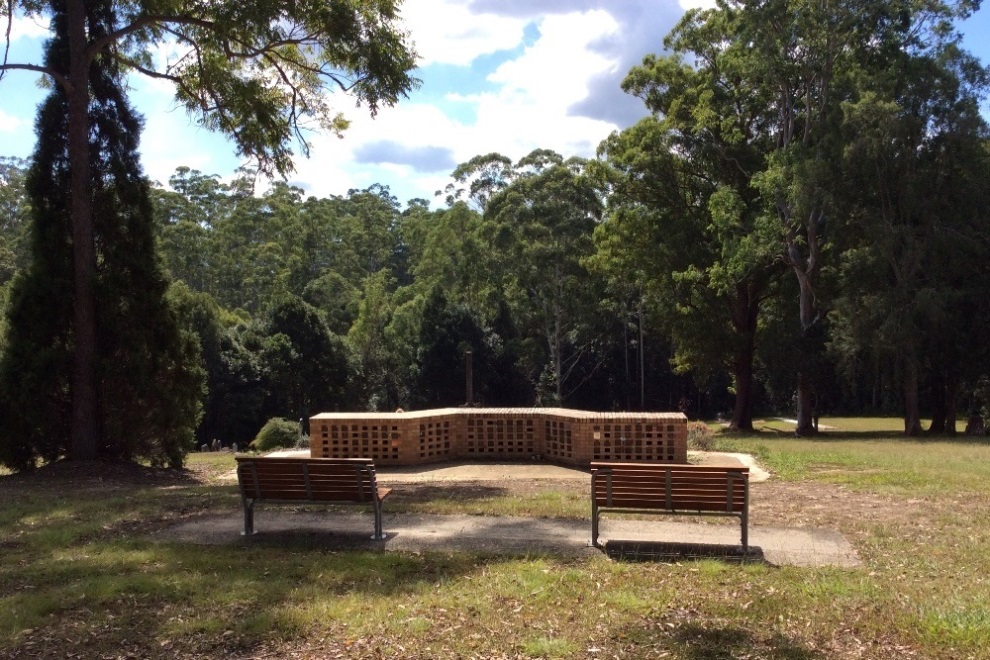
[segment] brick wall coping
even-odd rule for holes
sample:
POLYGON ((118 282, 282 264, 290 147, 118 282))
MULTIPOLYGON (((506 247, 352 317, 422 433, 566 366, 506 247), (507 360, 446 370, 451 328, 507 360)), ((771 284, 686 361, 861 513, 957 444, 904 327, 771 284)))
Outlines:
POLYGON ((343 420, 393 420, 441 417, 451 415, 455 416, 474 415, 548 416, 555 416, 586 420, 602 419, 635 421, 668 420, 681 420, 685 418, 682 413, 660 412, 609 412, 591 411, 563 408, 496 408, 460 407, 458 408, 443 408, 415 411, 393 412, 340 412, 322 413, 312 416, 312 420, 338 421, 343 420))

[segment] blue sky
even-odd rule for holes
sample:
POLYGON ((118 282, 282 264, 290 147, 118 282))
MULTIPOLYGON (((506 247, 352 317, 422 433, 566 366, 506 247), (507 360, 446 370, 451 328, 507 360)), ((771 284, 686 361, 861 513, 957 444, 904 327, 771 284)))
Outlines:
MULTIPOLYGON (((344 96, 335 101, 353 123, 343 138, 314 134, 310 159, 298 158, 291 181, 313 195, 346 194, 348 189, 387 184, 402 203, 414 197, 430 199, 448 183, 452 168, 476 155, 498 151, 516 160, 536 148, 551 148, 565 155, 592 156, 599 142, 614 130, 630 125, 644 113, 638 100, 624 95, 618 86, 627 71, 647 53, 660 50, 663 37, 687 7, 705 3, 700 0, 404 0, 403 17, 421 56, 419 73, 424 85, 396 107, 383 109, 374 120, 344 96)), ((228 178, 240 164, 227 140, 195 126, 182 110, 174 108, 169 84, 135 77, 130 98, 146 120, 141 150, 146 173, 163 184, 180 164, 228 178)), ((10 72, 0 83, 0 155, 28 157, 34 144, 33 122, 36 106, 44 94, 34 73, 10 72)), ((15 22, 9 62, 39 62, 45 27, 15 22)), ((987 7, 961 26, 967 48, 990 64, 990 11, 987 7)))

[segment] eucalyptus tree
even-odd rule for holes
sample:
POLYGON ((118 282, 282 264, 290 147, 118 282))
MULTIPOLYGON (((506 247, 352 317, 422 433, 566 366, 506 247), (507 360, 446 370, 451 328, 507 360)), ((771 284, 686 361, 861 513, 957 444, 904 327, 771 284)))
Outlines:
POLYGON ((333 268, 353 283, 360 285, 368 276, 386 269, 398 282, 405 279, 404 266, 400 254, 401 248, 400 229, 400 210, 398 201, 387 186, 375 184, 366 189, 351 189, 346 196, 333 199, 335 221, 333 241, 333 268))
POLYGON ((952 32, 952 21, 968 14, 978 2, 851 1, 772 0, 756 3, 731 0, 718 0, 712 10, 689 10, 664 42, 673 53, 694 64, 698 70, 718 77, 750 107, 763 108, 758 124, 740 124, 731 107, 712 108, 709 102, 718 90, 703 90, 684 95, 679 109, 723 130, 758 131, 766 143, 765 165, 749 174, 751 184, 759 196, 763 221, 775 224, 777 253, 798 281, 799 328, 807 348, 797 373, 798 433, 813 433, 812 415, 814 406, 813 366, 829 304, 822 286, 829 269, 830 242, 842 232, 841 206, 844 192, 841 165, 843 152, 842 103, 856 101, 874 76, 883 74, 898 53, 928 48, 932 41, 952 32))
POLYGON ((372 410, 387 410, 406 403, 407 394, 404 388, 410 360, 396 359, 396 348, 387 332, 393 321, 397 306, 395 298, 396 281, 387 270, 382 270, 368 276, 363 283, 357 316, 346 337, 347 344, 352 353, 355 367, 355 387, 366 406, 372 410))
POLYGON ((596 359, 595 343, 600 339, 593 329, 599 313, 596 307, 603 294, 603 282, 590 274, 581 260, 593 253, 592 231, 603 213, 603 202, 593 179, 586 171, 586 161, 577 158, 565 159, 549 150, 536 150, 518 161, 513 168, 514 180, 489 198, 484 215, 492 233, 492 245, 501 262, 498 266, 507 284, 507 293, 521 331, 527 327, 540 338, 539 352, 546 354, 545 364, 540 365, 538 355, 532 355, 533 366, 540 370, 532 375, 540 384, 544 402, 561 404, 584 381, 576 375, 593 373, 593 369, 577 369, 582 362, 596 359))
POLYGON ((457 166, 451 174, 453 181, 446 186, 443 192, 437 191, 437 195, 445 194, 445 200, 449 207, 458 201, 463 201, 479 212, 483 212, 491 198, 511 183, 516 177, 518 173, 513 166, 511 159, 499 153, 494 152, 487 154, 475 156, 468 161, 457 166))
POLYGON ((770 146, 763 100, 733 82, 722 68, 714 65, 720 56, 720 45, 697 34, 692 46, 706 67, 684 62, 680 55, 649 56, 624 79, 623 90, 642 99, 651 114, 632 127, 607 138, 598 150, 603 159, 598 171, 610 190, 608 219, 596 231, 598 254, 592 263, 609 274, 612 282, 636 286, 660 328, 673 340, 676 370, 692 373, 700 383, 727 369, 732 375, 735 400, 731 428, 752 429, 754 390, 754 364, 760 306, 781 270, 775 252, 773 226, 761 215, 760 196, 753 186, 753 177, 766 166, 766 154, 770 146))
POLYGON ((305 153, 304 130, 312 126, 339 133, 346 128, 347 119, 333 108, 327 88, 345 89, 372 110, 395 103, 416 83, 410 75, 416 56, 399 24, 398 0, 305 0, 263 3, 189 0, 121 2, 117 1, 53 0, 50 4, 31 0, 11 0, 0 7, 0 17, 7 21, 46 19, 62 50, 58 57, 48 57, 42 62, 0 62, 0 77, 18 69, 44 74, 65 98, 64 158, 67 165, 67 231, 71 237, 73 271, 67 282, 73 289, 72 457, 89 459, 97 455, 97 332, 94 282, 97 266, 97 248, 94 242, 94 191, 101 145, 92 143, 93 118, 91 111, 95 66, 105 60, 124 72, 140 73, 175 85, 177 101, 204 125, 232 137, 240 154, 256 159, 263 174, 286 173, 292 168, 292 142, 297 139, 305 153), (168 43, 177 46, 174 58, 156 58, 157 46, 168 43))
POLYGON ((21 159, 4 157, 0 157, 0 287, 8 283, 17 271, 26 267, 29 261, 29 222, 31 205, 27 195, 25 180, 29 163, 21 159))
POLYGON ((158 251, 172 280, 183 281, 194 290, 215 294, 217 257, 213 242, 214 229, 231 211, 235 205, 228 186, 219 181, 219 175, 207 175, 187 167, 179 167, 169 179, 169 190, 155 186, 152 191, 155 213, 158 251))
POLYGON ((418 292, 426 293, 438 287, 442 289, 448 302, 468 308, 482 323, 497 315, 499 295, 498 282, 494 276, 495 257, 488 243, 482 216, 463 202, 458 202, 448 208, 436 211, 426 217, 419 219, 419 225, 414 227, 410 221, 404 221, 404 231, 412 237, 414 257, 410 265, 414 285, 418 292))
POLYGON ((893 366, 902 390, 906 435, 921 434, 920 384, 927 370, 934 432, 954 433, 960 385, 984 375, 979 365, 985 363, 988 333, 980 320, 987 313, 986 290, 990 275, 985 256, 990 252, 990 198, 985 185, 990 173, 990 129, 980 111, 980 102, 990 87, 990 72, 958 46, 958 36, 950 32, 891 57, 887 74, 873 77, 868 92, 844 106, 849 142, 845 159, 857 204, 857 244, 843 255, 842 270, 844 285, 836 307, 834 348, 848 367, 868 356, 893 366))

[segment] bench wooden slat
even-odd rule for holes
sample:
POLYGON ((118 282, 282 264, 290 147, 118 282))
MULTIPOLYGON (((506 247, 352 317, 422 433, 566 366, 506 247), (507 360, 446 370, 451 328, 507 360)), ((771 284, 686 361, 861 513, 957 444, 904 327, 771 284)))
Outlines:
POLYGON ((391 492, 391 488, 378 488, 373 459, 341 459, 239 456, 237 472, 245 513, 245 534, 253 534, 253 508, 257 502, 276 502, 373 504, 375 516, 375 539, 384 538, 381 522, 381 503, 391 492))

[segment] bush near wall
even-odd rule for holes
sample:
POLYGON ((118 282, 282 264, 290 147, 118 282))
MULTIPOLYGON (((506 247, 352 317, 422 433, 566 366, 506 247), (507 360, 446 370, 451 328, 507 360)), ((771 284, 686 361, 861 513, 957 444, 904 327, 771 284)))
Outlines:
POLYGON ((272 418, 264 425, 250 445, 253 450, 263 452, 284 448, 293 448, 298 445, 300 438, 300 427, 298 422, 283 418, 272 418))

